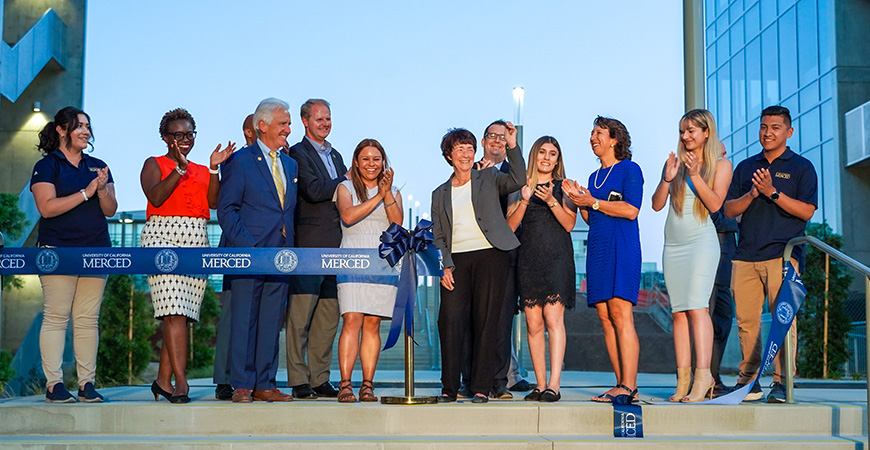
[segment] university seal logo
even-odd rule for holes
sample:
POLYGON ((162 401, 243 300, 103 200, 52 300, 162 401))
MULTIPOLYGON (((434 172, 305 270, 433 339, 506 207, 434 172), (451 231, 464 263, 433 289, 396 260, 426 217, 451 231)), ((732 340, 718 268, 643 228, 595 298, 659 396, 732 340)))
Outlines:
POLYGON ((37 268, 44 273, 50 273, 54 271, 58 268, 59 262, 59 258, 57 254, 54 250, 48 249, 44 249, 37 254, 36 261, 37 268))
POLYGON ((179 260, 177 253, 172 250, 168 249, 160 250, 155 257, 155 267, 162 272, 166 273, 171 272, 177 268, 179 260))
POLYGON ((785 302, 783 302, 776 306, 776 315, 777 319, 780 323, 784 325, 788 325, 792 320, 794 316, 794 311, 791 305, 785 302))
POLYGON ((298 257, 293 251, 286 249, 279 251, 276 255, 274 259, 274 264, 276 268, 280 271, 284 273, 288 273, 293 271, 297 267, 298 261, 298 257))

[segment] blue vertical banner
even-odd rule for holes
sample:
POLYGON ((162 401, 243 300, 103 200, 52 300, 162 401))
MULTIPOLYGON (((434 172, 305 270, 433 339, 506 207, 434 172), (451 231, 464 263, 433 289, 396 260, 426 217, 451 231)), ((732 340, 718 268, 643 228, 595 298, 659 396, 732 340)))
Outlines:
POLYGON ((617 438, 643 438, 642 406, 638 405, 632 404, 632 396, 626 395, 618 395, 612 399, 613 413, 613 436, 617 438))

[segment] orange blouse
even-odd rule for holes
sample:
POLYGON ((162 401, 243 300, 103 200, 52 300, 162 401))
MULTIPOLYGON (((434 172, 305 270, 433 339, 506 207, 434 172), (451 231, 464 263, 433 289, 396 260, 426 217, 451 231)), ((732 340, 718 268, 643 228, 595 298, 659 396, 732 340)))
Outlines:
MULTIPOLYGON (((146 212, 148 219, 153 215, 164 216, 178 216, 210 219, 210 212, 207 197, 210 175, 207 167, 189 161, 186 173, 181 178, 175 189, 172 193, 160 207, 155 207, 148 201, 146 212)), ((154 157, 160 168, 162 181, 175 169, 177 163, 164 154, 163 156, 154 157)))

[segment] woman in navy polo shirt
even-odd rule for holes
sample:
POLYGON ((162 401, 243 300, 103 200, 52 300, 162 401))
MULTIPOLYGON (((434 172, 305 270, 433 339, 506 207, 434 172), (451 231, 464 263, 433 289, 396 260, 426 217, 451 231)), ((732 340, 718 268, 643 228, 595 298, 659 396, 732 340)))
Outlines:
MULTIPOLYGON (((45 156, 34 165, 31 181, 31 188, 40 216, 37 246, 49 247, 111 247, 106 218, 115 214, 117 207, 111 175, 105 162, 85 154, 84 150, 93 144, 89 115, 74 107, 66 107, 59 111, 51 122, 47 123, 40 132, 38 148, 45 156)), ((98 342, 98 317, 106 276, 44 275, 40 277, 44 295, 44 313, 40 336, 40 351, 46 380, 46 402, 73 403, 77 399, 64 387, 61 367, 67 324, 71 315, 73 323, 73 341, 78 377, 78 401, 100 402, 104 399, 94 388, 98 342)))

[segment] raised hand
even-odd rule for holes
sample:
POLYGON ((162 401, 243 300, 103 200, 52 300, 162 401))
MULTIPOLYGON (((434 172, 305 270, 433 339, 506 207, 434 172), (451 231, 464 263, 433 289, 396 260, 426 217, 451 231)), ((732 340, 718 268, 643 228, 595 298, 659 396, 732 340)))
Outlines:
POLYGON ((212 170, 216 170, 220 164, 227 160, 232 153, 236 150, 236 143, 229 141, 225 149, 221 150, 221 144, 218 144, 217 146, 210 156, 210 161, 209 166, 212 170))
POLYGON ((530 200, 532 194, 532 190, 530 186, 527 184, 521 188, 521 195, 523 200, 527 202, 530 200))
POLYGON ((474 168, 476 170, 481 170, 495 166, 493 162, 484 158, 479 161, 475 163, 474 168))
POLYGON ((668 181, 673 181, 677 174, 679 169, 680 162, 676 158, 675 152, 670 152, 667 160, 666 161, 664 173, 664 180, 668 181))
POLYGON ((691 152, 687 152, 686 157, 686 161, 683 163, 687 169, 689 176, 699 175, 702 164, 699 157, 695 153, 691 152))
POLYGON ((506 134, 507 148, 513 148, 517 146, 517 130, 515 126, 510 122, 506 122, 506 134))
POLYGON ((384 198, 391 190, 394 175, 394 171, 391 167, 383 172, 382 176, 378 183, 378 196, 384 198))
POLYGON ((168 144, 169 157, 177 162, 178 168, 182 170, 186 170, 188 165, 188 161, 183 153, 179 149, 177 141, 173 140, 168 144))

